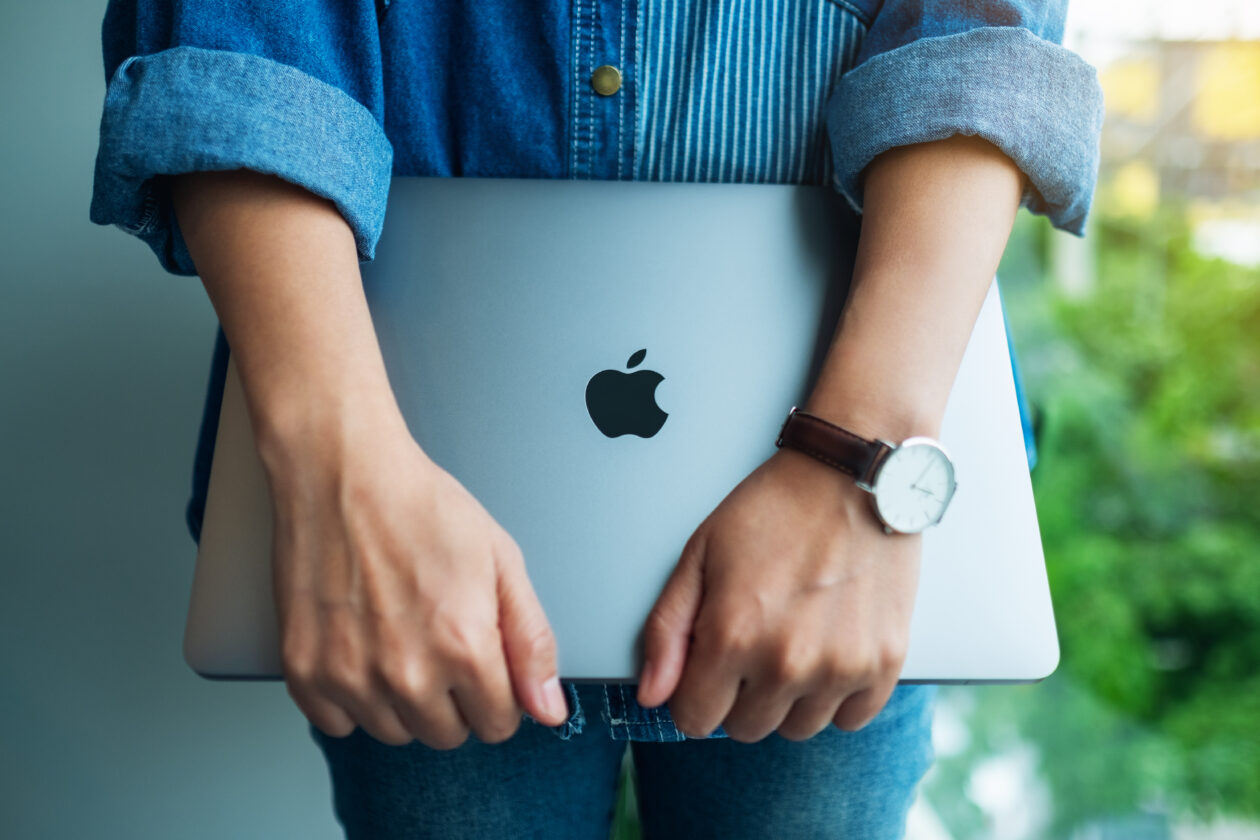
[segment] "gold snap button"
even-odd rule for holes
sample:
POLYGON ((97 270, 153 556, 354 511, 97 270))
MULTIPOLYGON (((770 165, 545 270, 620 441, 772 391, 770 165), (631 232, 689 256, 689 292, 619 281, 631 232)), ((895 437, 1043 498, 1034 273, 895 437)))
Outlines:
POLYGON ((602 65, 594 70, 591 77, 591 83, 594 90, 599 94, 605 96, 610 96, 618 92, 622 83, 622 77, 619 69, 611 65, 602 65))

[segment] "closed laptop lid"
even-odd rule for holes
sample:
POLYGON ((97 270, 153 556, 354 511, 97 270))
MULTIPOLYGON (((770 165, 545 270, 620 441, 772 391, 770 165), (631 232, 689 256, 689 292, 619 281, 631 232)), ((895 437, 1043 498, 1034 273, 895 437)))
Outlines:
MULTIPOLYGON (((691 533, 733 488, 770 455, 787 409, 805 401, 843 302, 856 239, 856 222, 832 192, 818 187, 624 182, 398 178, 394 179, 376 260, 363 266, 364 284, 392 385, 415 438, 430 457, 461 481, 520 545, 531 579, 556 634, 560 672, 565 679, 630 680, 638 673, 641 625, 691 533)), ((947 410, 941 439, 958 464, 959 490, 943 524, 925 534, 922 571, 903 679, 925 681, 1017 681, 1040 678, 1055 667, 1058 651, 996 285, 977 324, 947 410)), ((234 369, 229 371, 184 647, 190 665, 207 677, 280 677, 281 671, 270 580, 270 506, 234 369)))

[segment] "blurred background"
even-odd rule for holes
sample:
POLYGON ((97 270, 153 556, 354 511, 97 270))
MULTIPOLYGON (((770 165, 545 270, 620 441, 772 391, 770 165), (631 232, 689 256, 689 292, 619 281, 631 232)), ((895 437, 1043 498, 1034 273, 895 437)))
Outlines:
POLYGON ((104 90, 100 32, 104 0, 0 3, 0 414, 0 837, 4 840, 206 840, 228 838, 337 838, 326 768, 301 715, 280 684, 234 685, 202 681, 182 661, 181 644, 196 551, 182 520, 216 320, 198 280, 165 274, 147 247, 117 229, 91 224, 88 215, 104 90))
POLYGON ((1025 382, 1035 407, 1039 456, 1033 480, 1062 646, 1061 666, 1038 686, 947 689, 943 693, 933 736, 940 760, 925 784, 910 836, 919 838, 1113 840, 1240 840, 1260 837, 1260 3, 1250 0, 1076 2, 1070 6, 1066 43, 1098 68, 1106 99, 1100 180, 1085 239, 1053 231, 1044 219, 1021 213, 999 273, 1025 382))
MULTIPOLYGON (((1036 408, 1040 458, 1032 474, 1064 652, 1059 671, 1039 686, 947 689, 942 695, 934 736, 938 757, 910 819, 911 840, 1241 840, 1260 837, 1260 86, 1260 4, 1252 0, 1076 0, 1066 42, 1098 67, 1107 98, 1102 174, 1087 237, 1078 240, 1022 212, 1000 273, 1025 382, 1036 408)), ((195 551, 181 519, 215 320, 198 282, 163 274, 149 250, 119 231, 90 225, 87 216, 103 90, 99 35, 102 0, 0 4, 0 160, 0 245, 0 470, 0 762, 0 838, 338 838, 323 760, 282 686, 206 683, 184 666, 179 649, 195 551)), ((626 800, 619 836, 635 836, 632 801, 626 800)))

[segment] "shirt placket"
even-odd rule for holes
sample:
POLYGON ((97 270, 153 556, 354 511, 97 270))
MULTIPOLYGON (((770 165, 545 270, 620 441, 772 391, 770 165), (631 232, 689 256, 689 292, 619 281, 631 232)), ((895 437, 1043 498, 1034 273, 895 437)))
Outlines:
MULTIPOLYGON (((577 179, 629 180, 634 177, 638 90, 639 0, 573 0, 572 16, 573 76, 570 176, 577 179)), ((664 708, 642 709, 625 685, 603 685, 603 715, 615 740, 671 741, 683 739, 664 708)))
POLYGON ((630 180, 634 172, 636 106, 638 95, 638 67, 637 44, 639 0, 573 0, 572 17, 573 66, 571 124, 570 177, 580 179, 630 180))

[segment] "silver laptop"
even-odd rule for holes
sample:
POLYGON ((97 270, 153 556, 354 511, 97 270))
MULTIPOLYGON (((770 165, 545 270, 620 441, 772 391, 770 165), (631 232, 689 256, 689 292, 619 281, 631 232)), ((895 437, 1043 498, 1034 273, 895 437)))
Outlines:
MULTIPOLYGON (((363 279, 391 381, 414 436, 427 454, 464 484, 519 544, 534 586, 556 634, 560 673, 566 679, 633 681, 641 664, 641 626, 690 534, 732 489, 770 455, 787 410, 806 401, 843 303, 856 239, 856 221, 835 194, 820 187, 543 180, 396 178, 375 262, 363 265, 363 279)), ((923 682, 1025 682, 1049 675, 1058 662, 1057 638, 996 283, 989 292, 951 395, 941 436, 957 465, 959 488, 944 522, 924 535, 922 569, 903 681, 923 682)), ((235 370, 229 367, 184 643, 185 659, 201 675, 212 678, 282 678, 270 572, 271 507, 235 370)))

